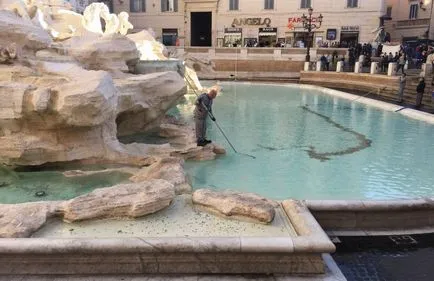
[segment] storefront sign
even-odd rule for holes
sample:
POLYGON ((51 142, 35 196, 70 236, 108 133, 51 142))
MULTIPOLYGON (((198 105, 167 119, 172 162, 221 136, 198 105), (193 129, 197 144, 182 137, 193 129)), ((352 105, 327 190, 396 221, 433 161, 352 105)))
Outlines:
POLYGON ((259 32, 261 33, 265 32, 270 33, 277 33, 277 28, 265 27, 267 28, 259 28, 259 32))
MULTIPOLYGON (((301 26, 302 22, 303 24, 303 19, 300 17, 295 17, 291 18, 288 18, 288 22, 287 27, 290 29, 294 29, 298 26, 301 26)), ((314 23, 319 22, 319 18, 313 17, 311 19, 312 23, 314 23)))
POLYGON ((242 28, 236 28, 233 27, 229 28, 225 28, 225 33, 242 33, 242 28))
POLYGON ((326 36, 326 40, 336 40, 337 30, 335 29, 327 29, 326 36))
POLYGON ((341 32, 359 32, 359 26, 342 26, 341 28, 341 32))
MULTIPOLYGON (((288 23, 292 23, 293 24, 298 23, 302 23, 303 21, 301 17, 294 17, 292 18, 288 18, 288 23)), ((315 17, 312 17, 311 19, 312 23, 319 22, 319 18, 315 17)))
POLYGON ((264 25, 269 26, 271 23, 271 19, 269 18, 238 18, 240 19, 235 18, 232 23, 232 26, 252 25, 264 25))

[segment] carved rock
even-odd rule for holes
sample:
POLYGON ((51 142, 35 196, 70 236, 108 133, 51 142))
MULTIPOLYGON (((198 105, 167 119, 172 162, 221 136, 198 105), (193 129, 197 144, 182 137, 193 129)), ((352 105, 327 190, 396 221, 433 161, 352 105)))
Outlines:
POLYGON ((275 213, 275 209, 278 205, 277 203, 252 193, 243 193, 232 191, 225 191, 219 192, 208 189, 201 189, 194 192, 192 198, 194 204, 204 210, 211 213, 225 216, 226 217, 263 223, 269 223, 274 219, 275 213))
POLYGON ((143 182, 130 184, 123 184, 105 188, 96 189, 91 193, 77 197, 66 202, 62 205, 61 210, 65 221, 70 222, 92 219, 128 217, 132 218, 139 217, 156 212, 170 205, 175 196, 174 186, 170 183, 160 179, 143 182))
POLYGON ((114 34, 101 37, 95 34, 81 37, 74 37, 64 42, 64 45, 70 55, 82 64, 86 69, 93 70, 105 70, 114 72, 119 71, 129 72, 127 63, 139 60, 140 54, 135 45, 135 43, 124 36, 119 34, 114 34))
POLYGON ((225 154, 226 152, 224 148, 216 144, 212 143, 202 147, 203 146, 198 146, 194 143, 189 145, 188 144, 185 148, 178 150, 174 151, 171 155, 172 156, 180 157, 186 160, 194 160, 201 161, 212 160, 216 158, 217 154, 225 154))
POLYGON ((14 12, 5 10, 0 10, 0 44, 4 45, 6 44, 15 43, 21 48, 34 51, 46 48, 52 43, 52 40, 48 33, 39 26, 33 24, 31 20, 19 17, 14 12))
POLYGON ((143 168, 136 174, 130 178, 131 181, 136 182, 140 182, 152 179, 163 179, 173 184, 175 188, 176 194, 180 194, 187 193, 191 192, 191 187, 189 183, 183 168, 184 160, 174 157, 170 157, 161 159, 157 162, 148 167, 143 168))
MULTIPOLYGON (((155 162, 148 152, 154 150, 148 146, 127 146, 119 143, 116 135, 117 131, 116 117, 121 127, 134 127, 140 123, 139 128, 142 128, 142 123, 151 124, 155 121, 183 95, 185 90, 182 78, 175 72, 130 76, 123 79, 117 78, 115 83, 107 72, 86 70, 72 63, 41 62, 25 67, 17 65, 10 66, 0 65, 0 163, 12 165, 37 165, 49 162, 95 159, 105 159, 113 162, 137 165, 148 165, 155 162), (143 118, 122 120, 122 116, 134 116, 135 113, 143 118)), ((168 155, 174 150, 167 150, 164 155, 168 155)))
POLYGON ((53 216, 58 202, 36 202, 34 203, 12 204, 0 204, 0 238, 24 238, 29 236, 43 225, 49 217, 53 216))
POLYGON ((17 48, 15 43, 13 43, 5 47, 1 47, 0 45, 0 64, 11 64, 17 57, 17 48))
POLYGON ((185 94, 186 89, 183 80, 177 72, 170 71, 143 75, 129 75, 122 79, 116 79, 114 80, 119 93, 119 97, 118 116, 116 121, 118 126, 118 136, 126 135, 144 131, 147 129, 157 126, 157 121, 161 120, 168 109, 174 106, 179 99, 185 94))

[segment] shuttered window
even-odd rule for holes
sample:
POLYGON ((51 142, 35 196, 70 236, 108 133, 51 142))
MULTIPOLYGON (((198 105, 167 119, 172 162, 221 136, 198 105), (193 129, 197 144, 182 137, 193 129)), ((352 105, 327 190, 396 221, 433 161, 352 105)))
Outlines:
POLYGON ((417 4, 411 4, 410 6, 409 19, 417 19, 418 13, 418 9, 419 5, 417 4))
POLYGON ((354 8, 358 7, 358 0, 347 0, 347 7, 350 8, 354 8))
POLYGON ((239 0, 229 0, 229 10, 238 10, 239 8, 239 0))
POLYGON ((301 3, 300 8, 305 9, 310 8, 311 6, 311 0, 301 0, 301 3))
POLYGON ((274 9, 274 0, 265 0, 264 5, 264 9, 274 9))
POLYGON ((161 0, 161 11, 164 12, 178 12, 178 0, 161 0))
POLYGON ((130 0, 130 12, 146 12, 146 0, 130 0))

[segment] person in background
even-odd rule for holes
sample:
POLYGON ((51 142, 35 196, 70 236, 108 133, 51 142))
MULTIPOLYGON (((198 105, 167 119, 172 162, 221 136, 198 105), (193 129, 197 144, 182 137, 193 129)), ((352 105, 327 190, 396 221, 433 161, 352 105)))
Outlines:
POLYGON ((326 70, 328 71, 330 70, 330 66, 332 63, 332 55, 330 54, 328 54, 326 58, 327 59, 326 66, 326 70))
POLYGON ((402 103, 403 101, 403 96, 406 83, 406 75, 405 73, 402 73, 401 77, 400 75, 399 83, 400 81, 398 96, 398 103, 402 103))
POLYGON ((211 143, 211 141, 205 138, 206 134, 206 120, 208 115, 210 116, 211 120, 215 122, 216 120, 212 113, 212 107, 213 101, 217 95, 217 90, 212 89, 207 93, 203 93, 196 99, 194 112, 195 128, 197 146, 204 146, 207 144, 211 143))
POLYGON ((422 103, 422 100, 425 88, 425 82, 423 77, 422 76, 419 80, 419 82, 416 89, 417 94, 416 99, 416 103, 415 107, 419 109, 422 103))
POLYGON ((327 61, 327 59, 325 55, 323 54, 320 58, 321 66, 320 70, 321 68, 321 72, 322 71, 326 69, 327 61))
POLYGON ((404 73, 404 69, 406 61, 405 53, 404 55, 403 53, 399 56, 398 61, 398 65, 396 73, 398 73, 400 69, 402 69, 402 73, 404 73))

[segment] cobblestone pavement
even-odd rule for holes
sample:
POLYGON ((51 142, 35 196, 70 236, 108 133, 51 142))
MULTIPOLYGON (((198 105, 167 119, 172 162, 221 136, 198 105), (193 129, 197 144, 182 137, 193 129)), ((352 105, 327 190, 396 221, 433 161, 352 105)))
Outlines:
POLYGON ((337 250, 333 257, 342 272, 349 281, 430 281, 434 280, 434 233, 427 235, 416 235, 392 236, 370 237, 339 237, 340 243, 336 243, 337 250))

